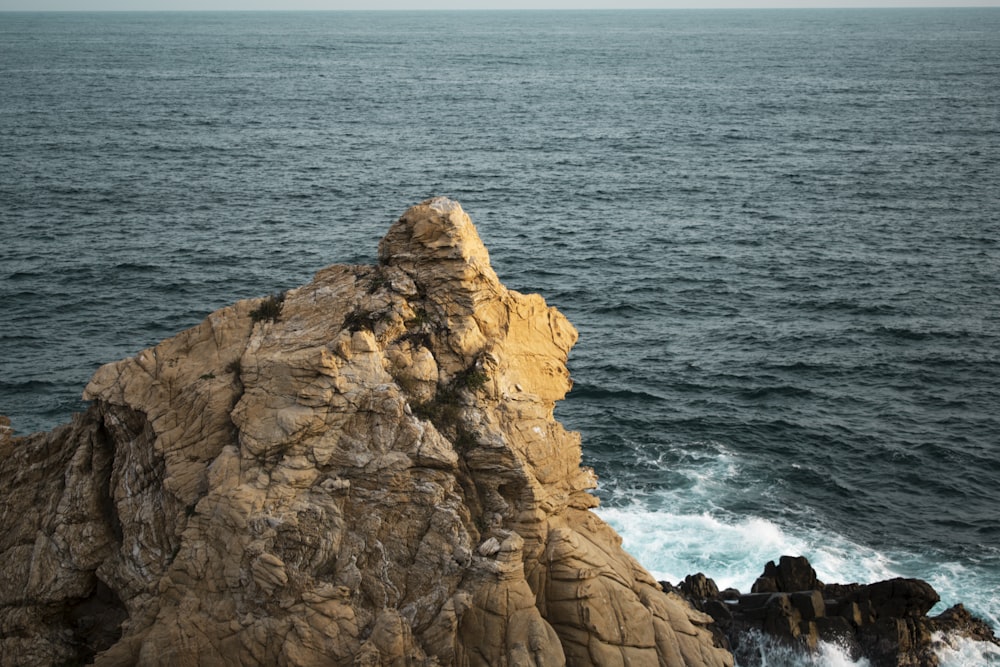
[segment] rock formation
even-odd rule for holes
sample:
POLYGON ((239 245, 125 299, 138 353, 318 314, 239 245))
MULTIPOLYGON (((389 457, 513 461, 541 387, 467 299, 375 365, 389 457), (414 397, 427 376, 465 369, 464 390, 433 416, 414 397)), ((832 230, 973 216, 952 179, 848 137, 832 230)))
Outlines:
POLYGON ((943 637, 954 636, 1000 645, 988 623, 973 616, 959 603, 933 618, 926 615, 940 599, 932 587, 922 580, 899 578, 868 584, 823 584, 805 557, 782 556, 777 564, 770 561, 747 595, 731 589, 720 592, 714 582, 702 574, 688 576, 675 590, 716 620, 712 628, 720 645, 731 646, 745 667, 757 665, 759 637, 766 637, 790 647, 814 651, 820 641, 839 645, 855 661, 863 657, 875 667, 936 667, 939 663, 935 651, 943 637))
POLYGON ((458 204, 439 197, 409 209, 379 244, 379 266, 333 266, 319 272, 311 283, 281 295, 238 303, 209 315, 201 324, 133 357, 100 368, 84 391, 90 409, 54 431, 21 438, 0 432, 0 473, 5 481, 0 516, 0 662, 4 665, 93 664, 102 665, 651 665, 720 667, 734 664, 705 627, 712 619, 661 586, 620 547, 620 538, 592 512, 594 475, 581 465, 580 439, 553 419, 553 406, 571 387, 564 361, 577 336, 569 322, 540 298, 507 290, 498 280, 474 228, 458 204))

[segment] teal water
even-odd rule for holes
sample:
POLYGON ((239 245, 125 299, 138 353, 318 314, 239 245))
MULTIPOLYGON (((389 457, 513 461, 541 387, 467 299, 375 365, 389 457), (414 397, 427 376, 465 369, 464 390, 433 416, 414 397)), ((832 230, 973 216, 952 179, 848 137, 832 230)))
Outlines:
MULTIPOLYGON (((767 561, 792 552, 807 554, 827 581, 870 580, 902 574, 930 580, 948 604, 961 601, 1000 628, 1000 462, 1000 188, 1000 9, 574 12, 0 14, 0 306, 0 409, 21 433, 50 428, 83 407, 78 395, 93 370, 194 324, 218 306, 301 284, 328 263, 374 262, 376 242, 405 207, 434 194, 457 198, 477 223, 501 279, 517 290, 541 293, 582 332, 570 363, 576 386, 556 415, 583 436, 585 459, 601 476, 602 515, 624 534, 626 546, 661 578, 675 580, 698 570, 745 591, 767 561)), ((975 658, 949 656, 950 664, 983 664, 975 658)))

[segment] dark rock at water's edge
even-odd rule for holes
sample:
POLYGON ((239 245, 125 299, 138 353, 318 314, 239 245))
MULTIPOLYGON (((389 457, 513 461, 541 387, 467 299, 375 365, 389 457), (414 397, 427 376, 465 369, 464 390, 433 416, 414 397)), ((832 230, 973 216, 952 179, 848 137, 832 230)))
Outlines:
POLYGON ((944 636, 959 637, 1000 645, 989 623, 972 615, 961 603, 931 618, 926 615, 940 599, 930 583, 917 579, 897 578, 870 584, 823 584, 805 557, 782 556, 777 564, 770 561, 747 595, 730 588, 720 592, 714 581, 703 574, 690 575, 676 586, 660 581, 664 589, 676 592, 715 620, 712 630, 718 644, 732 651, 742 666, 756 665, 759 659, 751 643, 762 637, 806 651, 815 651, 820 641, 843 647, 853 661, 864 657, 875 667, 936 667, 940 664, 935 652, 944 636))

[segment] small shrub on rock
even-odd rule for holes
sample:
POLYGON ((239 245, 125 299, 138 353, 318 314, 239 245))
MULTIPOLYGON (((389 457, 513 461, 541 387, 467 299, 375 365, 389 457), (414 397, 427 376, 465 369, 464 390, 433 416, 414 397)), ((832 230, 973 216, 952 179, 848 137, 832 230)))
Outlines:
POLYGON ((271 295, 262 299, 259 306, 250 313, 251 318, 253 322, 264 321, 277 321, 280 315, 285 297, 285 293, 280 293, 271 295))

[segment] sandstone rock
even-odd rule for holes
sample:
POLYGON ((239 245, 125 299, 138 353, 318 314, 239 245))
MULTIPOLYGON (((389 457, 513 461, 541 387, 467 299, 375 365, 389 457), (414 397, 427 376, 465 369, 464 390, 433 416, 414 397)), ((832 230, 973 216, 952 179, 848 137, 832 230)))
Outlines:
POLYGON ((732 665, 732 656, 712 643, 708 617, 660 587, 620 546, 619 537, 592 512, 594 473, 581 466, 580 439, 553 419, 553 406, 571 387, 565 359, 578 334, 564 317, 540 298, 509 291, 498 281, 474 227, 457 202, 435 198, 409 209, 379 243, 379 266, 329 266, 307 285, 267 299, 240 302, 210 315, 201 324, 135 356, 100 368, 84 391, 90 410, 54 432, 17 439, 0 432, 4 485, 0 526, 0 665, 94 662, 98 665, 732 665))
POLYGON ((4 415, 0 415, 0 448, 6 447, 12 437, 12 431, 10 419, 4 415))

